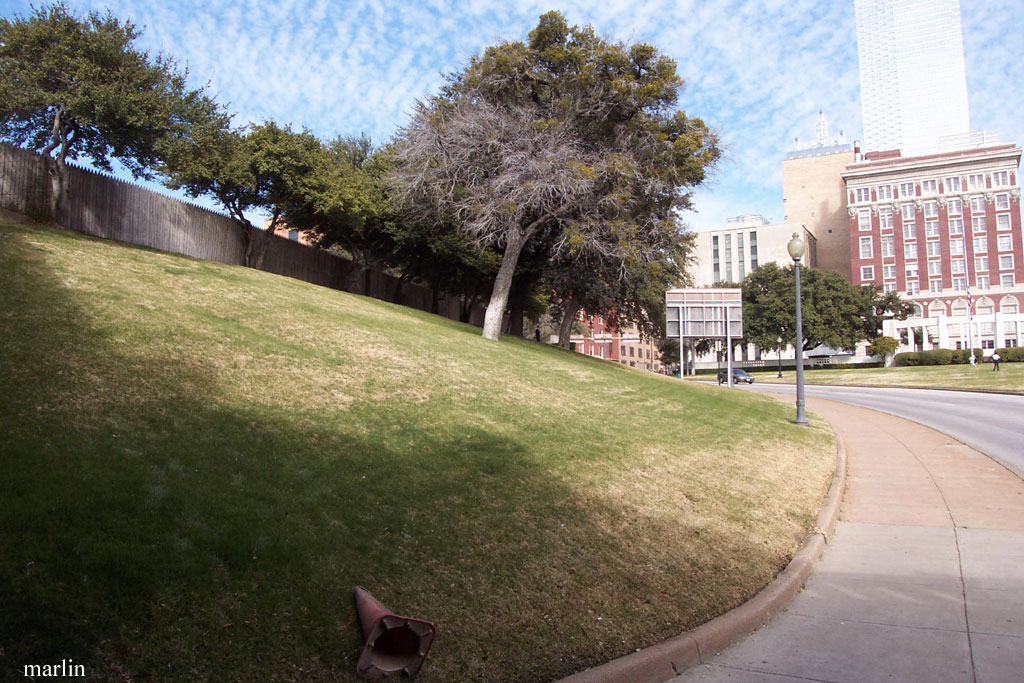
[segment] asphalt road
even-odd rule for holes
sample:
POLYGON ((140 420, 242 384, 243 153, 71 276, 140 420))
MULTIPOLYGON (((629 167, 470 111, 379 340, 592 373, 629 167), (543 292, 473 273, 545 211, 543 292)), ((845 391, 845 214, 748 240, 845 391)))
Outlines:
MULTIPOLYGON (((805 397, 822 398, 874 409, 914 421, 942 432, 987 454, 1024 479, 1024 396, 940 390, 889 388, 871 388, 805 385, 805 397)), ((795 395, 795 387, 788 385, 754 384, 741 389, 795 395)))

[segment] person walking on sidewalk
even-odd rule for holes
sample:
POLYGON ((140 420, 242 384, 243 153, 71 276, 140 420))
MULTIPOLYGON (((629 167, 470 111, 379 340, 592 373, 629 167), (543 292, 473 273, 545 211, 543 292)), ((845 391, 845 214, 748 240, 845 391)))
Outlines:
POLYGON ((994 352, 991 356, 991 360, 993 364, 993 371, 999 371, 999 364, 1001 357, 998 352, 994 352))

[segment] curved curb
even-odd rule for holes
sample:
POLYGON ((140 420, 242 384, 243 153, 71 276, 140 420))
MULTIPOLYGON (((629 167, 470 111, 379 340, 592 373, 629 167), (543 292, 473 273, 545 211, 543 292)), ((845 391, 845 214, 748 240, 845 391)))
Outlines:
POLYGON ((837 523, 846 480, 846 449, 839 436, 833 430, 836 440, 836 463, 832 481, 818 514, 814 531, 804 542, 785 569, 767 586, 749 601, 697 628, 652 646, 562 679, 559 683, 616 683, 627 680, 633 683, 661 683, 710 658, 741 638, 767 624, 770 619, 785 608, 802 587, 832 534, 837 523))

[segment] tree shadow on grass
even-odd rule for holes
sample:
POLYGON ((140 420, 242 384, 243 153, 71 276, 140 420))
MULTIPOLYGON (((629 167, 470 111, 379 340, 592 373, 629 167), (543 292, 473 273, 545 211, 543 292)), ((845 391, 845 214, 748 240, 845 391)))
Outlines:
POLYGON ((352 587, 362 585, 399 614, 436 621, 440 634, 420 680, 550 680, 676 634, 747 598, 750 589, 735 557, 757 559, 766 551, 754 540, 738 537, 701 539, 711 550, 702 558, 680 557, 681 541, 701 532, 681 520, 637 519, 551 475, 514 439, 469 427, 449 430, 444 437, 415 424, 401 425, 416 452, 384 447, 374 435, 354 436, 355 430, 302 428, 287 410, 224 403, 215 366, 177 367, 165 359, 141 356, 117 343, 49 268, 45 255, 22 243, 13 256, 0 254, 0 434, 0 500, 0 671, 14 679, 26 664, 52 664, 71 658, 98 679, 356 680, 354 666, 362 641, 352 603, 352 587))

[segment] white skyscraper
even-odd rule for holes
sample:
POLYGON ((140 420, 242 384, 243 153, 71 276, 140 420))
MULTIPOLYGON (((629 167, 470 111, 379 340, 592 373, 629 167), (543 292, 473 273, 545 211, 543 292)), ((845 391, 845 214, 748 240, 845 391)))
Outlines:
POLYGON ((970 134, 970 129, 959 0, 855 0, 865 152, 898 149, 906 156, 934 153, 940 150, 940 138, 970 134))

